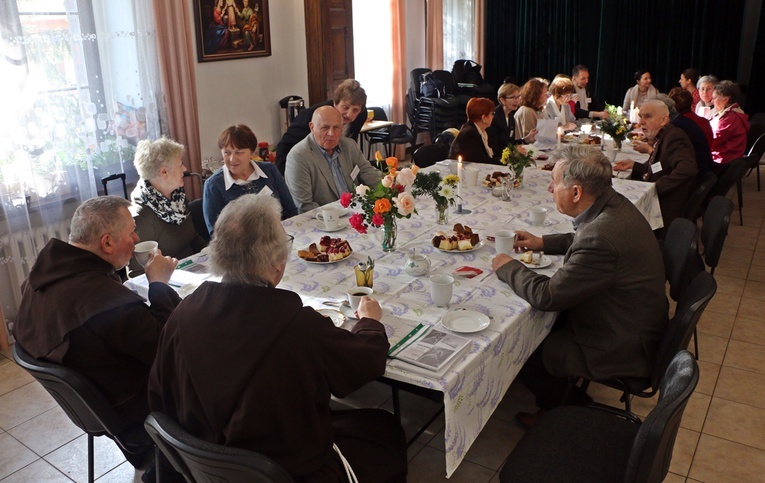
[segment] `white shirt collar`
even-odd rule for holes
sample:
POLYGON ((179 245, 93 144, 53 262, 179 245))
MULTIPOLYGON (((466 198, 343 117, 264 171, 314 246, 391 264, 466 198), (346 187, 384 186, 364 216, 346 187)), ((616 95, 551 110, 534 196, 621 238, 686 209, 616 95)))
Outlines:
POLYGON ((245 185, 252 181, 261 178, 259 177, 267 178, 267 176, 255 161, 251 160, 250 163, 254 170, 246 180, 237 180, 233 178, 226 165, 224 164, 222 168, 223 170, 225 189, 227 190, 231 188, 234 184, 241 185, 245 185))

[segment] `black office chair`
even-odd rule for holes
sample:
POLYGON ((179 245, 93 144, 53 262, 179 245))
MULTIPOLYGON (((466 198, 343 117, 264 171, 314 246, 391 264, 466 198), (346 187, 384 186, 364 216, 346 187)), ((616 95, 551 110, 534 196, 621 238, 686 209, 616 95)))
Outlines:
POLYGON ((702 177, 697 184, 696 187, 689 197, 684 208, 683 217, 695 223, 696 221, 701 215, 704 204, 707 200, 711 191, 717 183, 718 179, 717 175, 709 170, 702 177))
MULTIPOLYGON (((600 383, 617 389, 623 392, 621 399, 627 411, 631 411, 631 396, 650 398, 657 393, 668 365, 677 352, 686 349, 688 345, 700 318, 716 291, 717 285, 712 275, 705 271, 701 271, 694 278, 677 303, 675 314, 669 322, 658 349, 651 376, 646 378, 622 377, 596 381, 600 383)), ((582 387, 586 389, 589 382, 585 380, 582 387)))
POLYGON ((272 460, 261 454, 251 451, 211 443, 192 436, 170 417, 162 413, 152 412, 145 421, 145 428, 156 444, 157 452, 161 451, 177 471, 181 473, 189 482, 206 483, 241 482, 266 483, 286 483, 294 481, 287 471, 272 460))
POLYGON ((13 347, 13 357, 17 364, 31 374, 50 394, 54 398, 74 424, 87 433, 88 443, 88 482, 94 482, 94 437, 104 435, 115 441, 127 456, 135 454, 137 462, 153 446, 143 432, 141 427, 126 428, 112 407, 98 388, 88 379, 75 370, 50 362, 34 358, 16 342, 13 347))
MULTIPOLYGON (((726 164, 723 168, 718 181, 709 194, 709 200, 715 196, 727 196, 728 192, 735 186, 738 186, 750 165, 751 161, 750 157, 742 157, 734 160, 726 164)), ((743 202, 742 192, 738 188, 738 204, 740 219, 740 224, 743 225, 743 216, 742 212, 743 202)))
POLYGON ((433 165, 438 161, 447 159, 449 154, 450 146, 439 143, 431 144, 425 145, 417 149, 413 154, 413 163, 422 168, 428 167, 433 165))
POLYGON ((188 203, 188 209, 196 232, 200 237, 209 242, 211 239, 204 217, 203 208, 203 202, 201 198, 199 198, 188 203))
POLYGON ((121 180, 123 191, 124 196, 126 199, 130 199, 128 195, 126 181, 126 173, 118 173, 110 175, 101 178, 101 182, 103 187, 104 195, 108 195, 108 184, 110 181, 121 180))
MULTIPOLYGON (((382 143, 385 148, 385 157, 393 155, 392 150, 392 145, 407 144, 413 143, 414 138, 411 132, 405 124, 395 124, 387 127, 363 133, 368 144, 366 157, 371 158, 372 144, 382 143)), ((374 120, 388 121, 386 113, 381 107, 372 107, 368 109, 374 110, 374 120)))
MULTIPOLYGON (((758 192, 761 188, 760 173, 760 165, 763 164, 763 155, 765 155, 765 125, 760 125, 762 129, 762 133, 752 142, 747 152, 747 156, 754 157, 753 166, 746 175, 751 174, 751 171, 756 170, 757 174, 757 182, 758 192)), ((755 125, 752 125, 749 135, 751 135, 755 125)))
POLYGON ((710 274, 714 275, 715 269, 719 262, 725 240, 727 236, 733 205, 732 201, 722 196, 716 196, 710 202, 703 216, 703 222, 701 232, 701 243, 703 247, 701 254, 706 265, 710 267, 710 274))
POLYGON ((544 415, 537 424, 529 430, 510 455, 499 474, 501 483, 523 482, 556 483, 568 481, 602 483, 614 482, 649 483, 661 482, 668 473, 674 446, 683 413, 699 379, 699 366, 688 351, 679 351, 671 360, 664 374, 658 403, 641 424, 635 424, 630 417, 615 409, 602 407, 561 406, 544 415))

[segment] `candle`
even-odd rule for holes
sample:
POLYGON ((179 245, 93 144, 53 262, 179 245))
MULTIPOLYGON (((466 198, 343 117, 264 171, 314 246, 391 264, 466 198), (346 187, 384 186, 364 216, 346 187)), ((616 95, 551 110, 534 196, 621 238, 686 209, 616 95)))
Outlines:
POLYGON ((557 132, 557 144, 560 145, 562 140, 563 133, 564 131, 562 127, 558 127, 557 132))
MULTIPOLYGON (((463 176, 463 169, 462 156, 458 156, 458 174, 459 182, 457 186, 457 193, 458 197, 461 197, 461 188, 463 176)), ((460 203, 461 205, 461 200, 460 203)))
POLYGON ((623 114, 623 110, 621 106, 618 106, 617 109, 617 114, 618 116, 622 116, 623 114))

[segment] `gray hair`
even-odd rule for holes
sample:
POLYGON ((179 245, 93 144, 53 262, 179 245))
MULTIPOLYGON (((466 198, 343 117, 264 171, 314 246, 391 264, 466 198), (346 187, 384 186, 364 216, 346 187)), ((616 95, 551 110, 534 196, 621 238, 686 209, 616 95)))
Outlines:
POLYGON ((675 106, 675 101, 666 94, 660 93, 653 99, 643 104, 654 101, 659 101, 656 105, 660 110, 663 110, 663 107, 659 107, 658 103, 662 103, 665 108, 666 106, 668 116, 675 116, 678 112, 675 106))
POLYGON ((728 80, 723 80, 718 83, 714 86, 714 90, 717 94, 725 97, 729 97, 728 105, 736 103, 741 93, 739 86, 735 82, 728 80))
POLYGON ((696 85, 697 88, 700 89, 702 84, 708 83, 709 84, 716 85, 719 81, 715 76, 711 75, 707 75, 700 77, 696 85))
POLYGON ((177 157, 181 157, 185 149, 183 145, 163 136, 162 138, 154 140, 146 139, 139 142, 137 146, 134 158, 134 165, 141 178, 145 180, 150 180, 158 176, 161 168, 177 157))
POLYGON ((577 184, 581 185, 584 191, 596 197, 601 196, 612 184, 612 168, 611 164, 604 154, 597 148, 586 145, 576 145, 569 144, 553 151, 553 157, 563 168, 563 182, 567 188, 577 184))
POLYGON ((222 276, 224 281, 249 284, 261 283, 266 280, 274 265, 286 263, 290 250, 286 241, 286 236, 281 226, 281 203, 269 193, 243 195, 225 206, 215 224, 213 240, 210 245, 210 256, 213 273, 222 276))
POLYGON ((95 244, 105 234, 123 229, 124 219, 120 215, 121 208, 129 209, 132 203, 124 198, 110 195, 91 198, 82 203, 76 210, 71 221, 69 242, 87 245, 95 244))

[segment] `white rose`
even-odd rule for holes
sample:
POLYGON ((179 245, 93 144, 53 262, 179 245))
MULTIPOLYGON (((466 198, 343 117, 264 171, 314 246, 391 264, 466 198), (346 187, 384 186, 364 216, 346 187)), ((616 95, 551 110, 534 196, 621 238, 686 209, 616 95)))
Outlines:
POLYGON ((394 200, 398 209, 399 213, 405 216, 413 212, 415 208, 415 199, 410 193, 406 192, 402 192, 394 200))
POLYGON ((415 174, 412 172, 411 168, 405 168, 399 172, 397 176, 397 181, 402 185, 406 187, 411 186, 414 182, 415 178, 415 174))
POLYGON ((364 185, 358 185, 355 190, 356 194, 360 197, 364 197, 369 190, 370 189, 368 186, 364 185))
POLYGON ((395 176, 388 175, 383 178, 381 182, 384 187, 386 188, 390 188, 395 180, 395 176))

